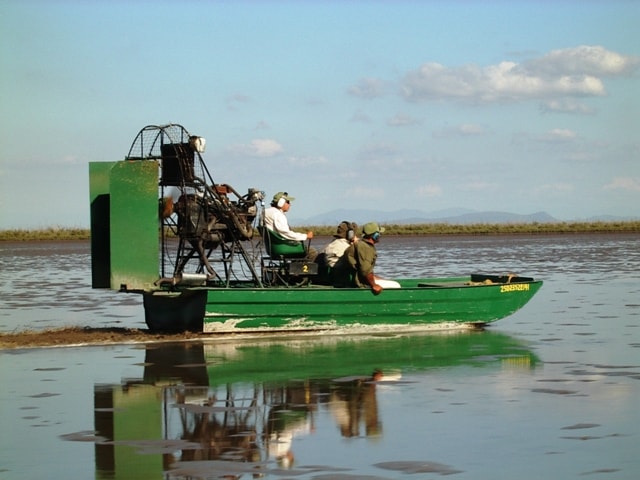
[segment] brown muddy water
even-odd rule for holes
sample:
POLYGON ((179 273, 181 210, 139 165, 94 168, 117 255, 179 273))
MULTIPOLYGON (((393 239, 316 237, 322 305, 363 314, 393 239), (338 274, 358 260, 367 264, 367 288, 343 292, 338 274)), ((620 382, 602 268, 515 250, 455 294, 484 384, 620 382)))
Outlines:
MULTIPOLYGON (((449 475, 462 479, 510 479, 571 478, 636 479, 640 471, 640 236, 627 234, 523 237, 382 238, 378 272, 388 277, 513 272, 546 280, 541 292, 522 310, 482 332, 421 335, 385 335, 329 338, 286 338, 265 340, 217 339, 177 344, 148 344, 0 350, 0 479, 129 479, 288 478, 323 480, 426 479, 449 475)), ((26 243, 0 243, 0 332, 74 326, 145 328, 139 297, 90 289, 90 251, 87 243, 26 243)))

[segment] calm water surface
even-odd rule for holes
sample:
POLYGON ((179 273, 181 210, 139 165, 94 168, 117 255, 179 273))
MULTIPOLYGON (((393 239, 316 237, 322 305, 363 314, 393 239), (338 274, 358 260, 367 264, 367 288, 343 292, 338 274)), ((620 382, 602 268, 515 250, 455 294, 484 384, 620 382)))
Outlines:
MULTIPOLYGON (((546 285, 523 310, 479 333, 345 338, 213 341, 175 345, 129 345, 0 351, 0 423, 0 479, 85 478, 185 479, 189 478, 420 479, 450 475, 463 479, 502 479, 577 478, 636 479, 640 470, 640 413, 640 235, 578 235, 572 236, 514 237, 382 238, 378 272, 388 277, 511 272, 542 278, 546 285)), ((90 289, 89 246, 83 243, 41 244, 0 244, 0 332, 77 325, 97 327, 145 327, 141 303, 138 297, 90 289)))

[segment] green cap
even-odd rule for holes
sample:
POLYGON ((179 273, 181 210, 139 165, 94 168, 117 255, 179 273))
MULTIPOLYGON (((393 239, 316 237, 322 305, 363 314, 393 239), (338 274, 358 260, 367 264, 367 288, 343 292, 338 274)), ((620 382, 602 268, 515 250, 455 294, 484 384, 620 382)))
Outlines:
POLYGON ((290 196, 289 196, 287 192, 279 192, 274 195, 274 196, 272 200, 272 203, 276 203, 281 199, 279 198, 284 198, 289 202, 290 202, 296 199, 295 198, 290 196))
POLYGON ((378 223, 373 222, 369 222, 363 226, 363 234, 369 236, 370 236, 377 232, 382 233, 385 231, 385 227, 379 227, 378 223))

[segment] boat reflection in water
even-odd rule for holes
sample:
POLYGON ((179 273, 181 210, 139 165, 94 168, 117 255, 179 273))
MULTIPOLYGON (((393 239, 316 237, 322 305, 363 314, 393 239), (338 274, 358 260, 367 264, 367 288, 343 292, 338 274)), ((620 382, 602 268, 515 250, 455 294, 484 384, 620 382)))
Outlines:
MULTIPOLYGON (((459 332, 446 334, 394 336, 286 338, 266 341, 191 343, 146 346, 144 376, 139 379, 124 379, 120 385, 95 385, 96 478, 252 478, 281 474, 293 464, 292 441, 317 431, 320 421, 335 424, 322 430, 333 431, 337 442, 340 437, 379 437, 384 435, 383 420, 379 414, 377 397, 382 386, 402 384, 401 377, 430 369, 460 366, 485 368, 500 367, 534 368, 537 359, 523 344, 506 335, 490 332, 459 332)), ((297 474, 326 472, 322 466, 297 467, 297 474)))

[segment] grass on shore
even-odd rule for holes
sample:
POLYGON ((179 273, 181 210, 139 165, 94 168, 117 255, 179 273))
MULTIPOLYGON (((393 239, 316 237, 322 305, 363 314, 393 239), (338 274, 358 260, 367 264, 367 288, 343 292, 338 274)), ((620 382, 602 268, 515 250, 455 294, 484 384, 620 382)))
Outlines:
POLYGON ((12 229, 0 230, 0 241, 30 241, 37 240, 46 241, 79 240, 88 240, 90 237, 90 230, 81 228, 57 227, 48 227, 41 229, 12 229))
MULTIPOLYGON (((469 224, 450 224, 444 223, 422 224, 382 224, 385 228, 385 235, 519 235, 585 233, 633 233, 640 232, 640 221, 601 222, 510 223, 506 224, 487 224, 483 223, 469 224)), ((91 230, 79 228, 49 227, 42 229, 14 229, 0 230, 0 241, 50 241, 89 240, 91 230)), ((318 236, 332 236, 335 232, 335 226, 298 226, 294 228, 299 231, 312 230, 318 236)))

